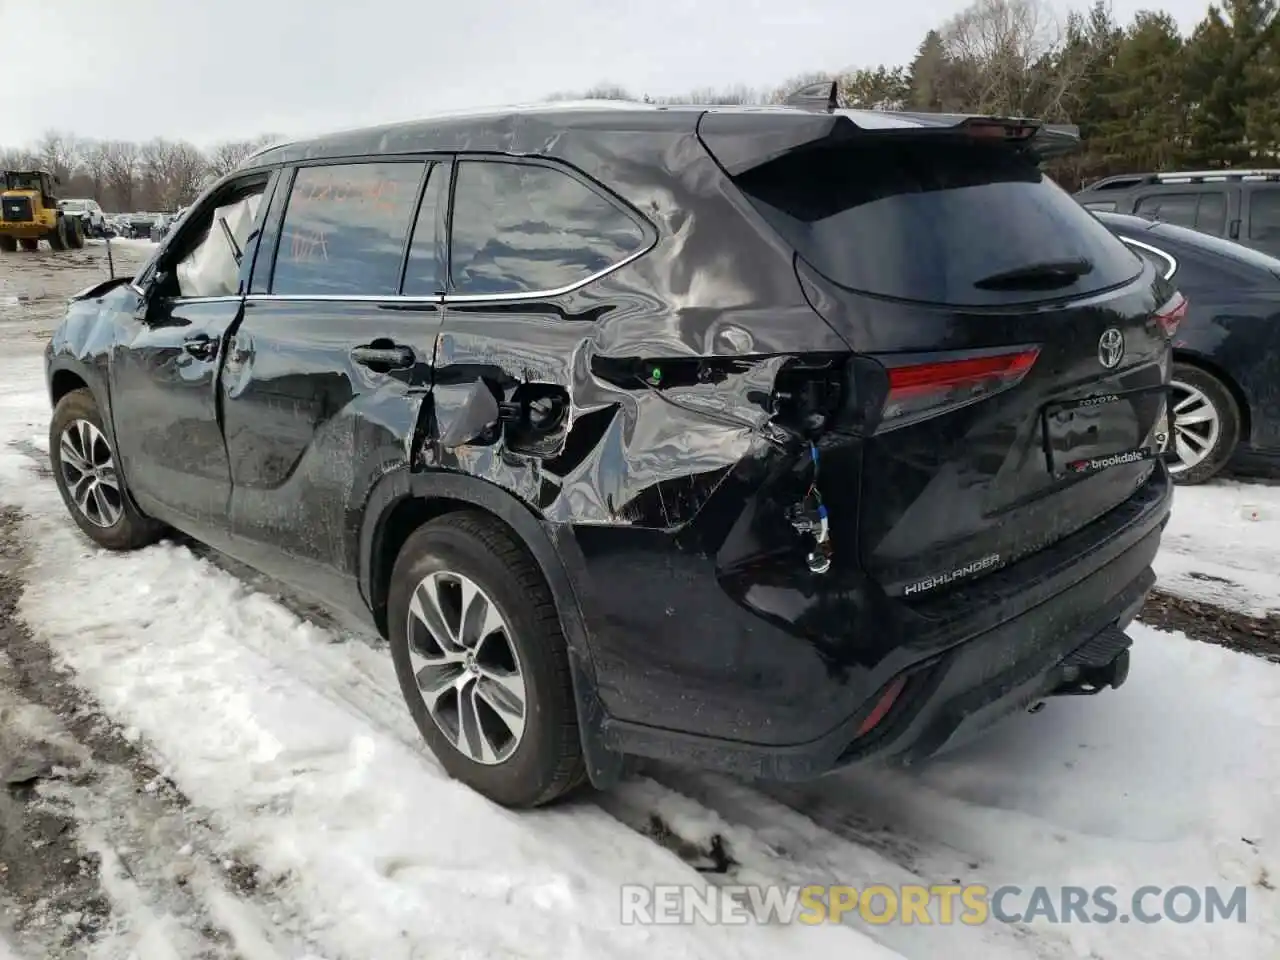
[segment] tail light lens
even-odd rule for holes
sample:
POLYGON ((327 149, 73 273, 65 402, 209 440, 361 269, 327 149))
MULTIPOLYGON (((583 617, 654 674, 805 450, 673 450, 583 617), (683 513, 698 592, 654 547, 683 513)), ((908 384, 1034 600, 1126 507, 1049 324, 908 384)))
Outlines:
POLYGON ((917 363, 880 358, 887 370, 889 391, 883 409, 880 431, 893 429, 980 401, 1017 385, 1028 373, 1038 357, 1039 348, 1031 347, 980 356, 971 355, 953 360, 933 360, 917 363))
POLYGON ((1156 312, 1154 319, 1161 330, 1166 337, 1172 339, 1175 335, 1188 310, 1188 300, 1180 293, 1175 293, 1171 299, 1156 312))

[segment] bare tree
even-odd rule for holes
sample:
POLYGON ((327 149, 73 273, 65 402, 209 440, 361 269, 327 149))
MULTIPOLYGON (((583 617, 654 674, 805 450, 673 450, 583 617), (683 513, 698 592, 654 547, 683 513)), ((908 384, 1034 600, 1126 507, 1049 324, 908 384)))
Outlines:
POLYGON ((206 164, 206 178, 210 180, 218 179, 233 171, 250 156, 268 146, 279 141, 280 137, 272 135, 246 140, 228 141, 215 145, 208 154, 206 164))
POLYGON ((79 159, 79 145, 73 136, 57 131, 52 130, 46 132, 36 144, 35 152, 42 167, 65 182, 77 167, 79 159))
POLYGON ((106 182, 112 189, 122 209, 129 210, 133 208, 135 190, 141 166, 140 151, 137 144, 129 141, 109 141, 101 145, 104 154, 103 169, 106 182))
POLYGON ((83 169, 92 186, 92 193, 95 198, 101 197, 107 182, 109 165, 106 145, 100 142, 92 142, 85 145, 82 155, 83 169))
POLYGON ((0 165, 5 170, 29 170, 39 166, 40 160, 31 150, 20 148, 6 148, 0 152, 0 165))
POLYGON ((1065 31, 1048 0, 977 0, 945 25, 941 34, 947 56, 957 69, 955 78, 966 109, 977 112, 1008 115, 1063 117, 1067 112, 1064 102, 1089 65, 1062 56, 1065 31))

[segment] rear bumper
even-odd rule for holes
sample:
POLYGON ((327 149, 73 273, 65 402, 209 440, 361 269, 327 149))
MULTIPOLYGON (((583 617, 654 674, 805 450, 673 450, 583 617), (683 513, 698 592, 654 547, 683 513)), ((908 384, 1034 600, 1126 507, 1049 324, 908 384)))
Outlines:
POLYGON ((713 581, 672 552, 659 560, 649 554, 659 545, 627 551, 621 563, 588 539, 583 545, 595 581, 609 583, 584 597, 600 702, 607 716, 599 724, 603 745, 613 750, 772 779, 807 779, 868 758, 919 759, 1070 684, 1083 668, 1101 671, 1127 650, 1122 631, 1135 618, 1155 580, 1151 567, 1171 505, 1173 488, 1164 465, 1158 465, 1149 480, 1126 501, 1092 524, 1040 553, 932 602, 908 604, 848 585, 842 594, 785 615, 786 590, 761 571, 748 589, 722 576, 713 581), (882 700, 889 689, 900 691, 885 712, 882 700))

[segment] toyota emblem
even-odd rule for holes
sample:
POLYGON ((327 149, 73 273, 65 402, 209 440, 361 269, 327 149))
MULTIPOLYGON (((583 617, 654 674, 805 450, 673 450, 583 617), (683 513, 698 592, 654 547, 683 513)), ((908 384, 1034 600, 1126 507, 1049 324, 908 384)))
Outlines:
POLYGON ((1103 368, 1112 369, 1118 366, 1124 357, 1125 349, 1124 335, 1118 328, 1109 328, 1101 335, 1098 345, 1098 358, 1103 368))

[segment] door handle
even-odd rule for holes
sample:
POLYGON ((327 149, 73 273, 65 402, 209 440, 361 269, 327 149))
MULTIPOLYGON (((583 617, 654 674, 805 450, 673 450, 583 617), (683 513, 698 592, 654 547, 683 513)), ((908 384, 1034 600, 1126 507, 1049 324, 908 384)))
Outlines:
POLYGON ((208 360, 213 359, 216 355, 218 347, 218 341, 206 333, 197 333, 183 339, 183 349, 189 354, 199 359, 208 360))
POLYGON ((416 363, 416 355, 410 347, 386 341, 353 347, 350 353, 354 362, 372 368, 385 370, 410 368, 416 363))

